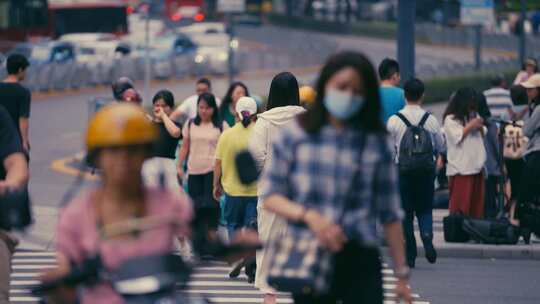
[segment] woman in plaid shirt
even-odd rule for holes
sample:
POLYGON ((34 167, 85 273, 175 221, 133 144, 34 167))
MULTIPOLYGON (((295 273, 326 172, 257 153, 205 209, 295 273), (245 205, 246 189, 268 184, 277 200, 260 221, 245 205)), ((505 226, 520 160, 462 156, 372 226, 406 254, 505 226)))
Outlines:
POLYGON ((320 296, 300 294, 294 295, 295 303, 335 303, 340 300, 344 303, 383 303, 381 265, 375 223, 379 220, 383 225, 398 280, 396 290, 397 295, 410 303, 411 297, 408 281, 409 271, 405 262, 401 221, 403 214, 401 209, 396 171, 387 142, 387 135, 380 117, 381 109, 377 78, 373 66, 364 55, 353 52, 343 52, 330 58, 322 70, 317 83, 317 99, 313 107, 280 133, 273 146, 273 158, 264 171, 260 186, 260 197, 263 207, 288 219, 291 233, 314 233, 323 246, 335 253, 334 274, 329 294, 320 296))

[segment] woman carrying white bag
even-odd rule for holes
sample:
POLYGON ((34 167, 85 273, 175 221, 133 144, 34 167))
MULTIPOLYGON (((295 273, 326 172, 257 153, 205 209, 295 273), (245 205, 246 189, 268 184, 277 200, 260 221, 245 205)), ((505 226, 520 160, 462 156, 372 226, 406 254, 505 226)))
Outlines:
MULTIPOLYGON (((304 108, 299 106, 299 90, 298 83, 294 75, 288 72, 284 72, 275 76, 271 84, 267 106, 267 111, 259 115, 253 131, 249 146, 251 152, 256 162, 258 171, 262 170, 272 157, 272 145, 273 135, 293 120, 299 114, 305 112, 304 108)), ((287 224, 285 220, 273 213, 265 209, 261 201, 259 201, 257 208, 258 219, 257 217, 259 238, 264 244, 269 240, 285 235, 287 224)), ((255 279, 255 286, 261 290, 265 295, 264 304, 276 304, 276 292, 266 282, 269 259, 266 248, 257 252, 257 269, 255 279)))

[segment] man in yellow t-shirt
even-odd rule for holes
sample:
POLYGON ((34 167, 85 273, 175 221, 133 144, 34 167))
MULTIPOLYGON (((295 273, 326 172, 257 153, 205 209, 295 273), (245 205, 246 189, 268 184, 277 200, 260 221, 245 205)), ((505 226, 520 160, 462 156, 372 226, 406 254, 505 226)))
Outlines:
POLYGON ((243 185, 240 181, 237 171, 235 158, 239 152, 248 148, 248 143, 254 123, 253 123, 257 110, 257 104, 251 97, 243 97, 238 100, 236 107, 237 122, 233 127, 223 132, 218 142, 216 152, 216 161, 214 171, 214 186, 213 191, 214 197, 217 201, 223 193, 225 196, 225 204, 223 212, 227 227, 229 239, 232 239, 236 231, 247 226, 256 220, 257 192, 256 182, 250 185, 243 185))

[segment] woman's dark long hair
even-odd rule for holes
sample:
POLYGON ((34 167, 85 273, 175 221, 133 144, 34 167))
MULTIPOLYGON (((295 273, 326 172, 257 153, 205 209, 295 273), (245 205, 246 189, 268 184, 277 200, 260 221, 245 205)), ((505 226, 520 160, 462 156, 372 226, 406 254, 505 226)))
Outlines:
MULTIPOLYGON (((212 123, 216 128, 221 129, 222 127, 222 123, 216 101, 214 95, 210 93, 202 93, 198 98, 197 107, 203 100, 210 107, 214 110, 213 114, 211 118, 212 123)), ((201 121, 201 118, 199 114, 197 108, 197 114, 194 120, 195 125, 200 125, 201 121)))
POLYGON ((452 96, 443 116, 443 120, 449 115, 453 115, 455 119, 459 121, 464 125, 468 119, 470 112, 478 110, 478 101, 475 90, 469 87, 465 87, 457 90, 452 96))
POLYGON ((249 91, 247 87, 243 82, 238 81, 233 83, 229 86, 229 87, 226 93, 226 94, 222 100, 222 103, 219 110, 221 117, 224 117, 224 113, 232 103, 232 95, 234 91, 238 86, 242 87, 245 91, 246 92, 246 96, 250 96, 249 91))
POLYGON ((386 129, 381 118, 381 105, 379 91, 379 85, 376 72, 370 61, 361 53, 350 51, 345 51, 332 56, 327 61, 320 73, 316 86, 317 96, 313 106, 305 113, 299 117, 300 124, 308 133, 317 133, 322 127, 328 123, 328 112, 324 105, 323 101, 325 97, 325 90, 327 82, 337 73, 343 69, 349 67, 354 69, 359 75, 363 83, 365 90, 365 103, 358 113, 349 120, 349 125, 355 128, 366 130, 368 132, 379 132, 384 133, 386 129))
POLYGON ((300 106, 299 95, 299 89, 298 82, 296 78, 292 73, 288 72, 282 72, 274 77, 271 84, 268 99, 266 110, 270 110, 274 108, 286 106, 300 106))

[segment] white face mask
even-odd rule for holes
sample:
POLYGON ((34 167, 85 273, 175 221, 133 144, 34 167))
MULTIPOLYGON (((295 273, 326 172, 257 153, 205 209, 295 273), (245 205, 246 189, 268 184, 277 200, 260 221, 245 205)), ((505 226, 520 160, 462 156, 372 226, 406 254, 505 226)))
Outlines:
POLYGON ((342 120, 346 120, 357 114, 365 102, 364 96, 360 95, 354 95, 351 93, 338 90, 334 89, 327 89, 324 100, 324 104, 327 110, 330 114, 338 119, 342 120))

